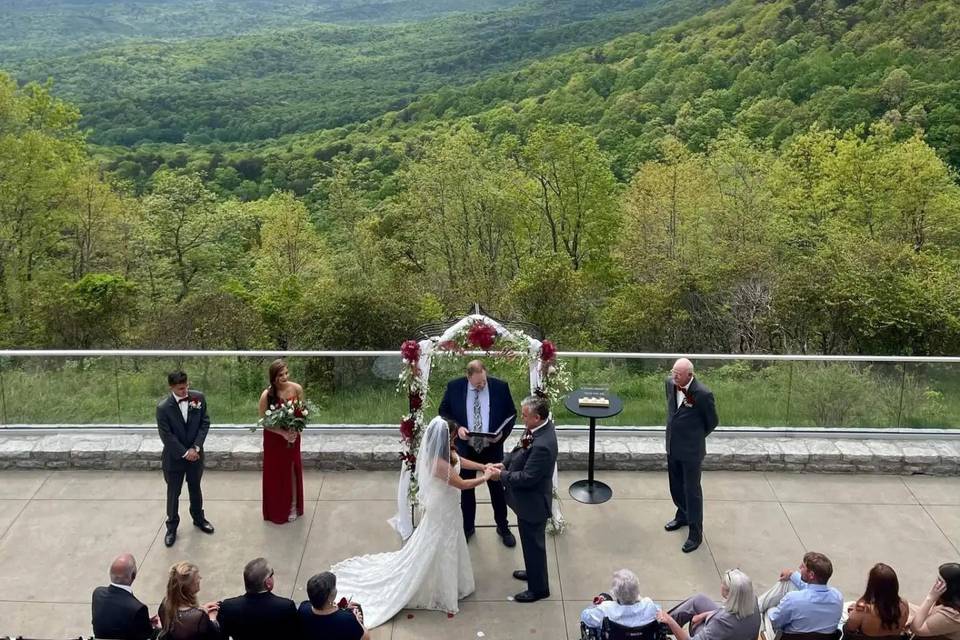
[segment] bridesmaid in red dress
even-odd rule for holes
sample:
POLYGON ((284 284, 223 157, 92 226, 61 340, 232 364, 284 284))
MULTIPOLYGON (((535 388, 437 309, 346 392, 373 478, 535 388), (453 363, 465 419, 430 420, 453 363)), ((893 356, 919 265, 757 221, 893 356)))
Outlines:
MULTIPOLYGON (((293 521, 304 514, 303 478, 300 439, 298 432, 265 428, 263 436, 263 474, 262 479, 263 519, 279 524, 293 521)), ((259 400, 259 413, 262 418, 269 405, 275 405, 279 402, 294 399, 303 400, 304 396, 302 386, 289 380, 288 366, 281 358, 270 364, 269 371, 270 385, 262 393, 259 400)))

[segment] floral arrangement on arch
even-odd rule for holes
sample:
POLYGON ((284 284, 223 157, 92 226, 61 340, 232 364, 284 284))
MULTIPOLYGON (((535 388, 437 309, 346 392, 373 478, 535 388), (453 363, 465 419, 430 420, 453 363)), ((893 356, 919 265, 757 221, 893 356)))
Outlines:
MULTIPOLYGON (((494 325, 477 318, 442 340, 435 338, 425 342, 430 358, 461 358, 471 351, 481 351, 498 360, 516 364, 525 371, 531 370, 531 360, 536 360, 539 383, 534 392, 556 402, 569 387, 569 378, 564 363, 557 361, 557 349, 549 339, 538 343, 521 332, 500 333, 494 325)), ((400 421, 401 450, 399 456, 410 472, 409 500, 412 505, 416 502, 417 489, 415 477, 416 457, 424 426, 424 408, 429 386, 429 376, 421 372, 422 342, 407 340, 401 346, 401 354, 404 365, 399 377, 398 391, 407 395, 409 410, 400 421)), ((561 523, 554 526, 557 531, 562 527, 561 523)))

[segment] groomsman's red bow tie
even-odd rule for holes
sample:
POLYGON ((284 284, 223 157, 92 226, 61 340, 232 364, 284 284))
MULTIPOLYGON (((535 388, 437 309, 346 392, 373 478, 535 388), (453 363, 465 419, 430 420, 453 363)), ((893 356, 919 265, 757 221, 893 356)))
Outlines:
POLYGON ((178 403, 189 402, 189 396, 181 398, 178 398, 178 403))

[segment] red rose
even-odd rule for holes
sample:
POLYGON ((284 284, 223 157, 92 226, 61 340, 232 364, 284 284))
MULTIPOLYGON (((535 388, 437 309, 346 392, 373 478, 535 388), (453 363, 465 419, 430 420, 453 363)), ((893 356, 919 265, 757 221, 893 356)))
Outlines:
POLYGON ((402 437, 406 440, 410 440, 413 436, 415 423, 412 418, 407 418, 401 422, 400 427, 400 433, 402 437))
POLYGON ((420 350, 419 343, 414 340, 407 340, 401 344, 401 353, 404 360, 415 364, 419 360, 420 354, 420 350))
POLYGON ((337 605, 339 609, 345 609, 347 608, 349 604, 346 598, 342 597, 339 601, 337 605))
POLYGON ((471 325, 467 332, 467 340, 468 344, 483 350, 488 350, 493 346, 496 335, 496 328, 479 321, 471 325))
POLYGON ((422 396, 416 393, 411 393, 409 396, 409 404, 411 411, 415 411, 420 409, 423 404, 423 400, 422 396))
POLYGON ((557 350, 554 344, 548 340, 543 340, 540 351, 540 357, 543 362, 547 363, 551 362, 555 359, 557 350))

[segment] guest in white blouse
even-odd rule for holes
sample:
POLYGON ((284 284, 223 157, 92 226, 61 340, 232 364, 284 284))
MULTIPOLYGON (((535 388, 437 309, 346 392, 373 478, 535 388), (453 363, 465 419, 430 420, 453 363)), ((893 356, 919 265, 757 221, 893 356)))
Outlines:
POLYGON ((590 629, 600 629, 604 618, 623 626, 632 628, 646 625, 656 620, 660 607, 647 597, 641 598, 639 594, 640 586, 638 577, 631 571, 627 569, 621 569, 613 574, 611 593, 612 599, 608 600, 603 596, 599 597, 600 602, 584 610, 581 615, 581 621, 590 629))

